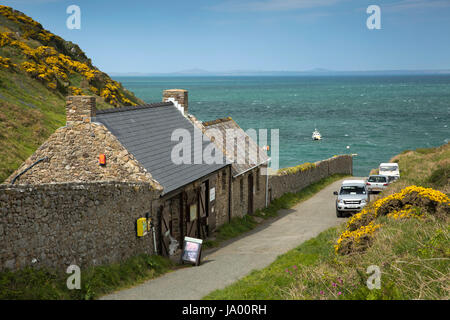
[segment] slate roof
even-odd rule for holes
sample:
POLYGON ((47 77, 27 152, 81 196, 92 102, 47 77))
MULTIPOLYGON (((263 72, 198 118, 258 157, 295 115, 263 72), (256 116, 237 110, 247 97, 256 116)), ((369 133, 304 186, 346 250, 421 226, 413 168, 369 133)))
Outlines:
MULTIPOLYGON (((130 107, 102 110, 98 110, 96 117, 91 121, 99 122, 106 126, 118 139, 122 144, 135 158, 164 188, 164 195, 228 165, 225 160, 220 164, 193 164, 194 155, 198 155, 203 152, 198 146, 194 149, 193 137, 196 130, 203 138, 202 131, 190 121, 170 102, 151 104, 136 107, 130 107), (175 164, 171 159, 172 148, 180 142, 171 140, 172 132, 176 129, 186 129, 191 135, 191 150, 192 164, 175 164)), ((202 140, 203 150, 212 142, 202 140)), ((224 159, 221 150, 217 150, 219 156, 224 159)))
MULTIPOLYGON (((232 172, 233 176, 237 176, 256 166, 266 163, 269 159, 267 153, 241 128, 239 126, 235 121, 229 117, 227 118, 219 119, 202 123, 205 130, 212 128, 219 130, 222 135, 222 139, 212 139, 216 145, 230 160, 233 159, 232 166, 232 172), (233 129, 237 138, 232 141, 227 141, 226 136, 226 129, 233 129), (238 161, 237 155, 245 155, 244 161, 238 161), (246 141, 245 143, 241 143, 238 141, 246 141)), ((208 135, 208 131, 204 132, 208 135)))

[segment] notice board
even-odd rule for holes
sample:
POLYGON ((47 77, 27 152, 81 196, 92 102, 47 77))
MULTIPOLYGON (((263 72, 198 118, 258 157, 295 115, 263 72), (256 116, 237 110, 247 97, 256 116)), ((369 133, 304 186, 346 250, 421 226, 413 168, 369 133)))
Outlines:
POLYGON ((181 260, 182 264, 184 262, 191 263, 197 266, 200 265, 201 256, 202 244, 203 240, 189 237, 185 237, 184 239, 182 257, 181 255, 181 260))

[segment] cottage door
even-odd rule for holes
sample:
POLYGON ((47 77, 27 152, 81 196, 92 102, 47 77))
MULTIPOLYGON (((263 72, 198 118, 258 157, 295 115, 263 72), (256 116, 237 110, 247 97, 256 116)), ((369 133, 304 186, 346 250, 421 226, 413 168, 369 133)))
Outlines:
POLYGON ((160 207, 160 242, 161 254, 164 256, 169 256, 169 251, 171 232, 172 227, 171 214, 169 208, 170 207, 166 205, 160 207))
POLYGON ((199 229, 199 237, 203 239, 206 239, 208 235, 208 230, 209 196, 209 181, 205 181, 201 186, 199 192, 199 206, 200 210, 199 229))
POLYGON ((208 228, 209 236, 214 230, 215 232, 216 224, 216 210, 215 206, 216 188, 215 189, 216 183, 216 177, 212 177, 209 181, 209 184, 207 189, 206 190, 206 197, 209 209, 208 208, 207 215, 208 228))
POLYGON ((187 204, 185 212, 186 212, 186 226, 185 230, 186 232, 186 236, 194 238, 198 238, 198 215, 199 217, 198 200, 196 196, 196 201, 189 204, 187 204))

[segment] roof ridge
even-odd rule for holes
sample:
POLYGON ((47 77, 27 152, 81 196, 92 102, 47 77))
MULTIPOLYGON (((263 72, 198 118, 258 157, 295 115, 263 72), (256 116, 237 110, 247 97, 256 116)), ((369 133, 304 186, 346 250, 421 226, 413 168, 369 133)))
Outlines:
POLYGON ((214 120, 202 122, 203 126, 209 126, 214 125, 220 123, 226 122, 228 121, 232 121, 232 119, 231 117, 227 117, 225 118, 221 118, 214 120))
POLYGON ((118 108, 114 108, 98 110, 96 112, 97 115, 102 114, 131 111, 134 110, 140 110, 148 108, 152 108, 173 105, 173 102, 156 102, 158 103, 153 103, 136 106, 129 106, 118 108))

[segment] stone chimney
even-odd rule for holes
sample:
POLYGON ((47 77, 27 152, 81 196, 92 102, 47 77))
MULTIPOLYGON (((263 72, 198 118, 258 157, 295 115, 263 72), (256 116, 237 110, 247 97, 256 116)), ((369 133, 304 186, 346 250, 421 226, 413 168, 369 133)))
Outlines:
POLYGON ((189 114, 188 113, 188 91, 183 89, 170 89, 168 90, 164 90, 163 93, 163 102, 173 102, 176 107, 185 115, 189 114))
POLYGON ((91 122, 91 117, 96 117, 96 101, 95 97, 91 96, 68 96, 66 100, 66 124, 69 125, 76 123, 85 122, 91 122))

